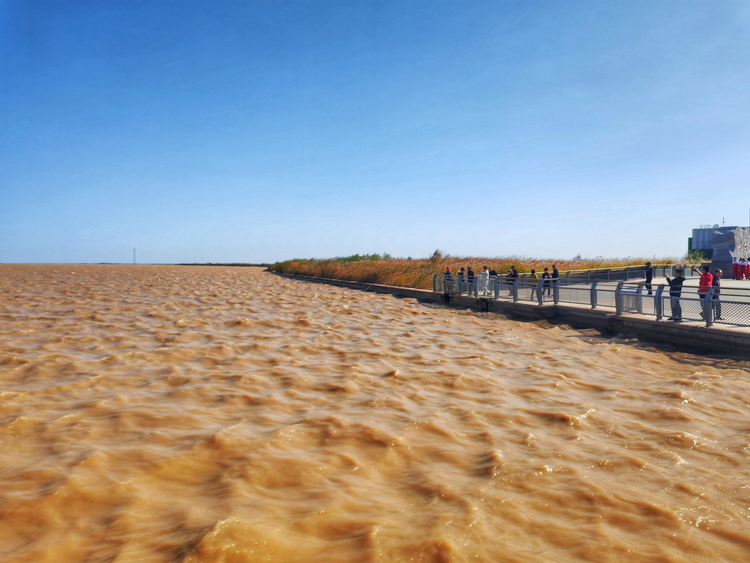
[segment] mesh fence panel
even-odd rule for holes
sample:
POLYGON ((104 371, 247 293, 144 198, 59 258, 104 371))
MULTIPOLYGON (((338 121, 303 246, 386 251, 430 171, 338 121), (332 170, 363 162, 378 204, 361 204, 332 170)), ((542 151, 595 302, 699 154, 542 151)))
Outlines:
POLYGON ((571 303, 586 304, 590 305, 591 301, 591 293, 589 288, 582 288, 570 286, 561 286, 559 289, 559 301, 562 303, 571 303))
POLYGON ((543 302, 548 303, 554 302, 554 289, 552 285, 544 286, 544 285, 538 289, 542 292, 543 302))
POLYGON ((726 301, 719 299, 713 299, 712 304, 713 308, 714 322, 718 324, 728 324, 740 326, 750 326, 750 302, 730 301, 726 301))
POLYGON ((642 314, 656 317, 656 305, 655 300, 653 296, 647 296, 644 291, 644 295, 642 297, 642 314))
POLYGON ((498 297, 502 299, 513 299, 513 282, 502 279, 498 279, 498 297))
POLYGON ((615 301, 615 291, 613 290, 596 289, 597 299, 597 307, 610 307, 614 308, 616 306, 615 301))
POLYGON ((537 290, 534 288, 525 288, 523 289, 519 289, 518 298, 519 301, 524 301, 538 303, 537 290))
POLYGON ((440 277, 436 277, 433 281, 434 289, 435 292, 444 293, 445 284, 444 282, 444 278, 440 277))
POLYGON ((621 294, 622 300, 622 312, 625 313, 639 314, 655 316, 656 314, 656 307, 654 299, 652 296, 648 296, 645 291, 639 295, 637 292, 624 292, 621 294))
POLYGON ((538 303, 536 282, 527 282, 519 282, 518 291, 518 300, 521 301, 534 302, 538 303))
POLYGON ((700 321, 704 320, 703 313, 703 300, 694 298, 672 297, 662 297, 663 303, 663 313, 665 317, 678 320, 685 320, 700 321))
POLYGON ((444 292, 453 294, 458 293, 458 280, 451 278, 444 278, 444 292))

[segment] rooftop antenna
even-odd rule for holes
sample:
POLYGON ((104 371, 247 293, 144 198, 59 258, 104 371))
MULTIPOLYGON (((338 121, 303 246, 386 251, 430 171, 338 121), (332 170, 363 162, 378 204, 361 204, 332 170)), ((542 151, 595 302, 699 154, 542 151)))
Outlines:
POLYGON ((725 226, 725 219, 723 216, 722 221, 722 226, 725 226))

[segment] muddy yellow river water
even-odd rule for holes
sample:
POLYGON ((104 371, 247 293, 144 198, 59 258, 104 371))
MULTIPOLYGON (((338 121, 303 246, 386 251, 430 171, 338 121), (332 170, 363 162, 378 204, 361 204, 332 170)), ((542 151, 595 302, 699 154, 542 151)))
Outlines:
POLYGON ((280 562, 594 562, 627 561, 681 562, 750 561, 750 364, 667 352, 625 341, 594 338, 574 329, 517 322, 502 317, 421 304, 413 300, 283 279, 256 268, 150 266, 1 266, 0 282, 0 561, 24 562, 209 563, 280 562))

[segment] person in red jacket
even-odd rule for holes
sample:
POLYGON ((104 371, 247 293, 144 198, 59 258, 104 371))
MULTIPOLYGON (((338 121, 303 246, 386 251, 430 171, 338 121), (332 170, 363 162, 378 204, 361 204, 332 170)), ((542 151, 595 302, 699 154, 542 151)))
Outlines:
POLYGON ((740 265, 738 257, 734 257, 732 263, 732 279, 735 280, 739 279, 740 275, 740 265))
MULTIPOLYGON (((710 266, 703 266, 701 269, 702 272, 699 281, 698 293, 701 300, 701 311, 700 316, 704 319, 704 312, 705 298, 708 291, 711 287, 713 282, 713 277, 710 271, 710 266)), ((692 271, 697 272, 696 268, 692 267, 692 271)))

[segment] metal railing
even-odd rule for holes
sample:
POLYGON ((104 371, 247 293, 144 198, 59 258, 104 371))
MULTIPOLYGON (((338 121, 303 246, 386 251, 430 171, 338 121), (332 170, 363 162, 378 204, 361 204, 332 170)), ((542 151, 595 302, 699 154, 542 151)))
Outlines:
POLYGON ((750 326, 750 288, 726 288, 706 287, 702 298, 696 286, 683 287, 679 295, 671 295, 668 286, 621 280, 615 286, 593 280, 590 286, 568 284, 562 279, 535 279, 524 276, 515 279, 504 277, 476 277, 471 281, 437 274, 433 280, 434 292, 538 304, 561 304, 587 305, 594 309, 613 309, 616 315, 635 314, 653 317, 657 320, 674 320, 704 322, 707 327, 716 324, 740 326, 750 326))

